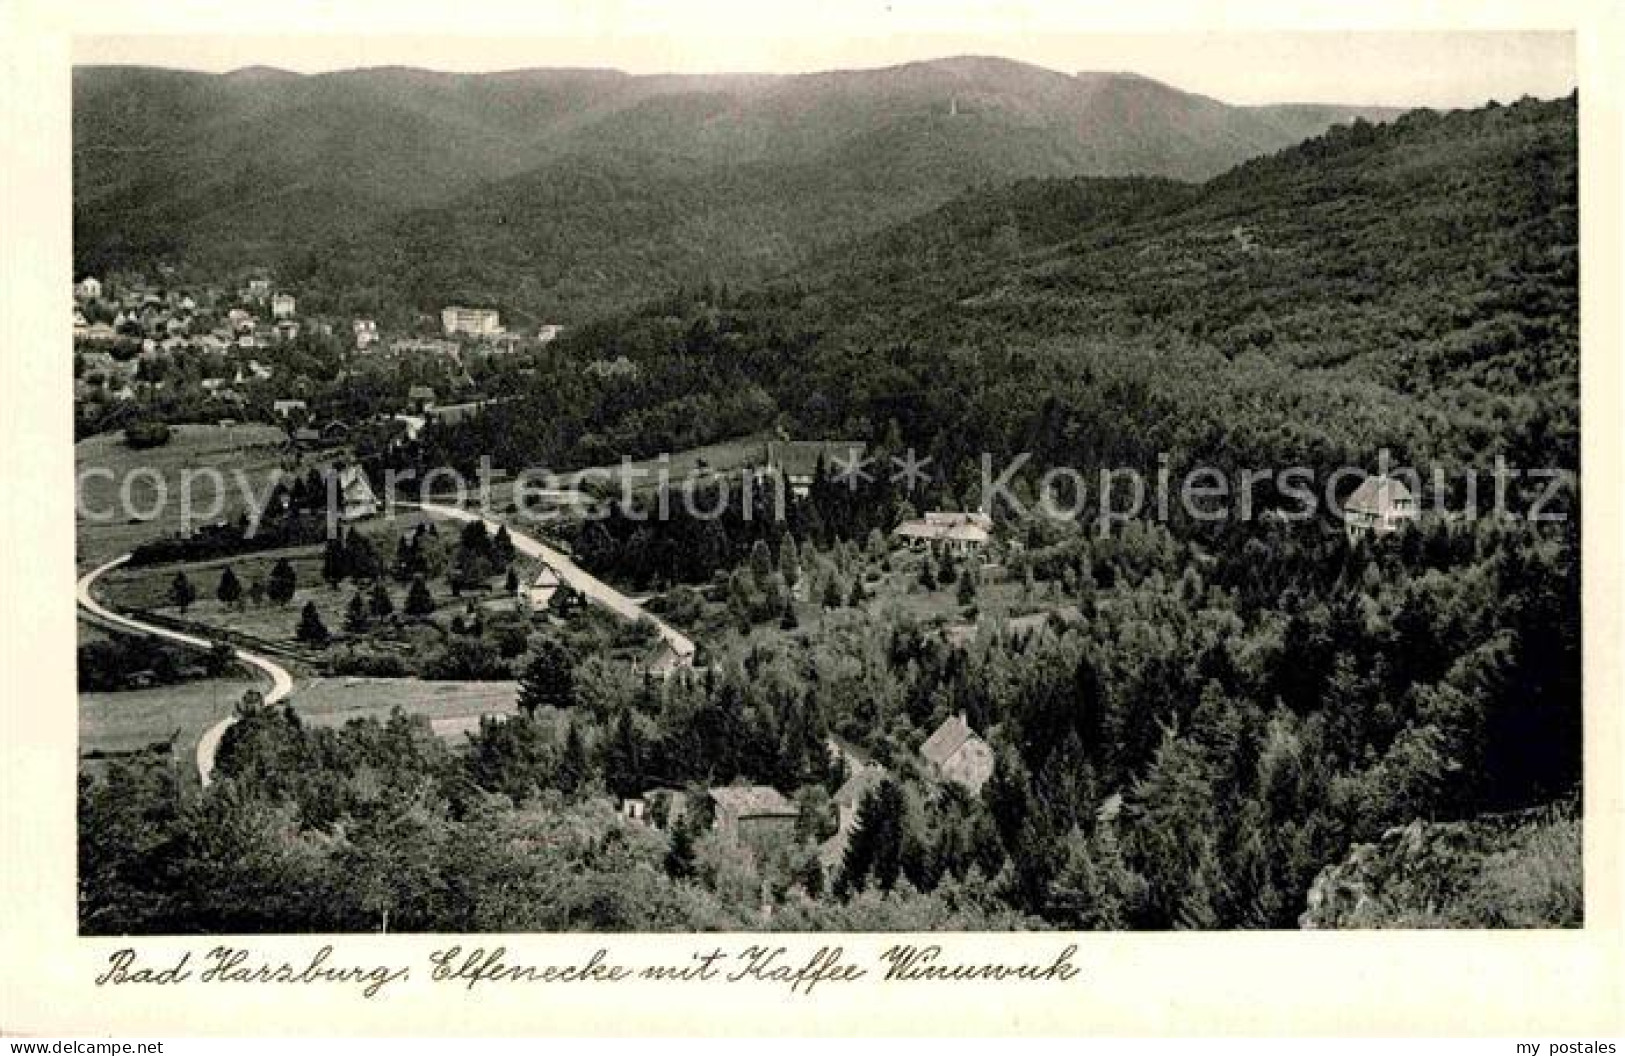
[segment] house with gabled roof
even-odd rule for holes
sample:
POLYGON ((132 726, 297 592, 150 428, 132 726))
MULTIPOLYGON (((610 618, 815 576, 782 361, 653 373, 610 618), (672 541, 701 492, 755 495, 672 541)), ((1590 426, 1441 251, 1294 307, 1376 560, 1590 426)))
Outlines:
POLYGON ((375 515, 378 511, 379 503, 364 471, 357 464, 339 468, 338 488, 340 501, 340 518, 346 522, 358 520, 375 515))
POLYGON ((930 511, 922 518, 902 522, 894 530, 892 535, 915 549, 941 548, 961 554, 979 551, 991 540, 992 520, 987 514, 975 511, 930 511))
POLYGON ((764 476, 782 478, 795 496, 806 497, 816 477, 818 465, 822 460, 826 475, 833 478, 849 467, 856 468, 861 465, 867 448, 867 442, 860 440, 773 440, 766 443, 758 472, 764 476))
POLYGON ((1414 496, 1409 487, 1400 480, 1384 475, 1373 475, 1365 479, 1343 504, 1343 516, 1349 539, 1354 542, 1370 534, 1389 534, 1416 520, 1419 512, 1414 496))
POLYGON ((707 792, 713 806, 713 828, 736 843, 757 847, 780 838, 793 838, 799 809, 774 788, 763 785, 714 787, 707 792))
POLYGON ((964 714, 959 713, 944 721, 921 746, 920 751, 930 773, 939 780, 956 782, 975 795, 992 774, 994 759, 991 747, 971 729, 964 714))
POLYGON ((521 584, 519 588, 519 600, 524 609, 533 614, 545 612, 549 607, 561 584, 558 574, 549 566, 544 564, 533 581, 528 585, 521 584))

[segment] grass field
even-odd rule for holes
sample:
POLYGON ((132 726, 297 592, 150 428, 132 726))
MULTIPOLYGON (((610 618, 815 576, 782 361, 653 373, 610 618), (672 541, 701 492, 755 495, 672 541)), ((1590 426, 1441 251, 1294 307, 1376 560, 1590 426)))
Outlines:
POLYGON ((125 445, 121 433, 104 434, 81 441, 75 447, 78 507, 76 512, 78 557, 81 567, 89 567, 181 528, 183 478, 191 473, 191 517, 201 522, 233 517, 247 505, 233 473, 241 471, 260 495, 268 478, 281 464, 282 431, 269 425, 243 424, 228 427, 188 424, 174 426, 171 441, 157 448, 136 451, 125 445), (225 488, 217 487, 211 478, 194 474, 211 468, 225 474, 225 488))
MULTIPOLYGON (((302 608, 311 601, 335 639, 342 637, 345 610, 358 587, 348 580, 334 590, 321 578, 323 546, 313 545, 172 565, 116 568, 101 579, 97 595, 114 608, 147 610, 266 640, 293 643, 302 608), (267 582, 273 565, 285 557, 294 569, 297 585, 295 596, 287 605, 242 603, 232 608, 220 602, 215 595, 224 568, 229 565, 246 592, 254 581, 267 582), (178 572, 184 572, 198 596, 184 616, 170 603, 170 588, 178 572)), ((514 605, 500 578, 493 578, 486 593, 467 591, 460 597, 452 595, 443 577, 432 577, 427 582, 436 604, 435 619, 444 623, 465 610, 471 600, 487 611, 514 605)), ((386 563, 393 556, 393 536, 409 530, 422 516, 413 514, 365 528, 386 563)), ((385 582, 398 614, 403 612, 408 587, 387 577, 385 582)), ((520 557, 514 567, 523 583, 536 574, 535 563, 520 557)))
POLYGON ((291 701, 297 713, 312 725, 340 726, 357 717, 386 720, 395 707, 407 714, 428 716, 437 735, 461 744, 464 733, 477 730, 481 716, 516 714, 517 683, 511 681, 489 682, 441 682, 406 679, 348 678, 319 678, 300 686, 291 701))
MULTIPOLYGON (((636 461, 629 464, 631 470, 639 474, 637 480, 653 487, 663 465, 673 482, 680 482, 691 475, 725 473, 760 460, 768 435, 756 434, 671 453, 664 464, 659 458, 636 461)), ((602 480, 619 481, 624 466, 617 464, 601 466, 560 475, 563 483, 575 485, 583 481, 602 480)))
MULTIPOLYGON (((93 768, 99 759, 141 751, 174 738, 173 757, 181 768, 191 774, 198 741, 205 729, 231 714, 242 695, 256 684, 245 676, 116 693, 84 693, 79 695, 79 756, 93 768)), ((310 725, 336 727, 358 718, 385 720, 397 706, 408 715, 427 715, 436 734, 454 745, 464 744, 465 734, 477 730, 481 716, 515 714, 516 682, 436 682, 402 679, 320 678, 299 685, 290 701, 296 712, 310 725)))
MULTIPOLYGON (((577 488, 585 482, 600 487, 608 486, 615 495, 620 493, 623 473, 632 475, 634 494, 651 490, 658 484, 663 466, 673 486, 679 485, 693 476, 697 481, 732 472, 760 460, 768 434, 756 434, 671 453, 665 464, 657 458, 638 460, 625 467, 618 463, 593 467, 559 474, 551 483, 559 489, 577 488)), ((511 479, 491 485, 491 503, 497 510, 504 510, 514 502, 515 486, 511 479)), ((516 475, 521 467, 501 467, 516 475)))
POLYGON ((258 684, 246 675, 124 692, 79 694, 79 755, 95 753, 116 754, 137 751, 175 736, 175 756, 188 760, 194 757, 197 741, 206 728, 231 713, 246 691, 258 684))

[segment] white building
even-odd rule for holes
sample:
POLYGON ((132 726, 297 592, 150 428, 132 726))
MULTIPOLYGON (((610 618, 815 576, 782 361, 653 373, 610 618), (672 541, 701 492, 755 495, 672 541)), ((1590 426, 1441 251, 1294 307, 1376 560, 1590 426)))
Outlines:
POLYGON ((902 522, 892 534, 917 549, 942 548, 961 554, 979 550, 990 541, 992 523, 989 515, 979 512, 933 511, 927 513, 924 518, 902 522))
POLYGON ((341 519, 347 522, 363 519, 375 515, 379 507, 378 500, 363 470, 358 466, 351 465, 339 470, 338 488, 341 505, 340 510, 341 519))
POLYGON ((563 330, 563 326, 559 324, 543 324, 538 329, 537 339, 539 343, 546 344, 558 338, 563 330))
POLYGON ((364 350, 376 342, 379 336, 376 321, 371 319, 357 319, 352 322, 356 349, 364 350))
POLYGON ((296 314, 296 300, 292 295, 284 292, 276 294, 272 299, 271 305, 273 317, 277 319, 290 319, 296 314))
POLYGON ((1344 504, 1343 515, 1349 539, 1354 542, 1368 534, 1385 534, 1393 532, 1417 519, 1419 512, 1413 494, 1402 481, 1382 475, 1367 477, 1344 504))
POLYGON ((93 276, 87 276, 75 285, 75 295, 77 299, 85 301, 98 300, 102 297, 102 285, 98 279, 93 276))
POLYGON ((519 601, 529 613, 541 613, 547 610, 561 583, 557 574, 550 566, 544 565, 535 579, 529 586, 521 585, 519 592, 519 601))
POLYGON ((461 333, 473 336, 486 336, 502 332, 499 314, 496 309, 470 308, 458 306, 448 306, 442 309, 442 323, 444 332, 449 335, 461 333))

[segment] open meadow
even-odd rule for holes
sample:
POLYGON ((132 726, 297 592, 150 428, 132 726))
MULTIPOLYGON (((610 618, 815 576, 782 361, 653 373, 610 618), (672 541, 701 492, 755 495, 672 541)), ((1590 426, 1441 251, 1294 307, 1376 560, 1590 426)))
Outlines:
POLYGON ((147 450, 128 447, 120 431, 90 437, 75 445, 78 561, 83 569, 180 530, 183 517, 182 481, 191 476, 191 517, 196 524, 232 518, 248 506, 236 478, 239 471, 251 484, 256 496, 263 495, 267 480, 282 466, 284 433, 273 426, 258 424, 217 425, 185 424, 174 426, 169 442, 147 450), (217 487, 210 475, 198 475, 211 469, 225 475, 225 488, 217 487))

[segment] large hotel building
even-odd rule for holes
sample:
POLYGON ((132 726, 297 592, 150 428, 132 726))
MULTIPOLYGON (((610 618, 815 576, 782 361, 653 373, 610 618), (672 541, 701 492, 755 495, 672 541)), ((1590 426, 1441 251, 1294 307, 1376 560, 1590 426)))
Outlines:
POLYGON ((493 335, 502 332, 498 311, 494 309, 470 308, 455 306, 449 306, 442 309, 442 322, 444 332, 449 335, 460 333, 475 336, 493 335))

